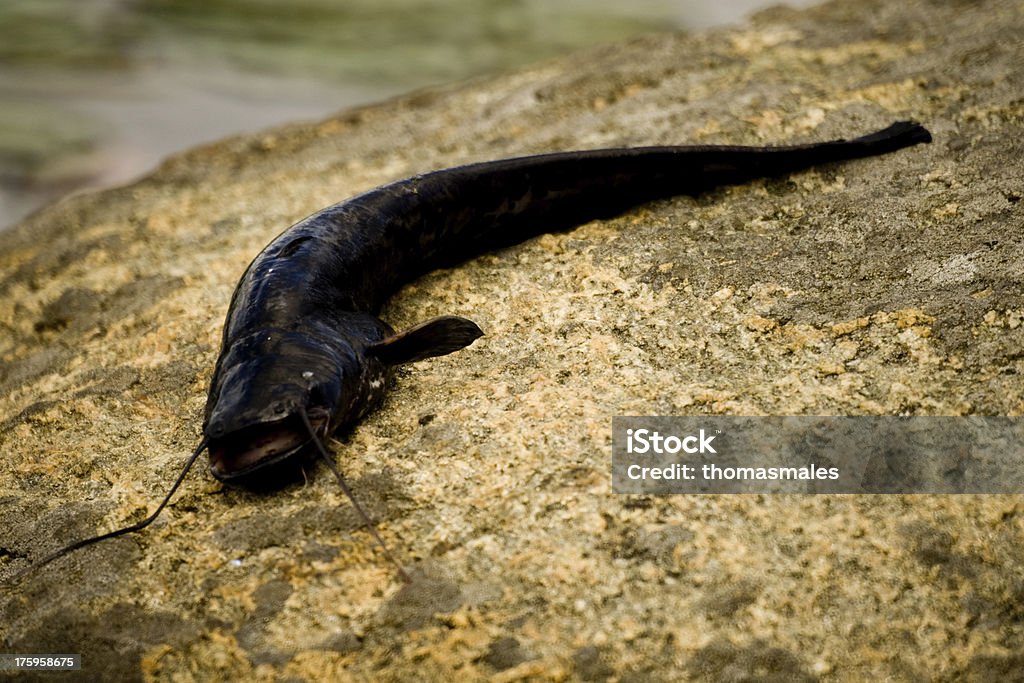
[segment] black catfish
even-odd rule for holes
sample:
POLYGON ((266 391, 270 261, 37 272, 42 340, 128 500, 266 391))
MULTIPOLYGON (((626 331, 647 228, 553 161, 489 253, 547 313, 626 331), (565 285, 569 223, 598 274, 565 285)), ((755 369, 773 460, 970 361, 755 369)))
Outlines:
POLYGON ((144 528, 163 510, 199 453, 208 448, 211 473, 222 481, 254 486, 281 480, 308 456, 320 453, 377 537, 321 441, 341 427, 350 426, 381 402, 393 366, 460 350, 483 334, 475 322, 456 316, 440 316, 397 333, 376 315, 384 302, 403 284, 435 268, 547 232, 561 231, 589 220, 614 216, 645 202, 677 195, 697 195, 714 187, 785 174, 815 165, 883 154, 932 140, 928 130, 909 120, 857 139, 778 147, 718 146, 667 146, 564 152, 472 164, 423 174, 388 184, 317 212, 282 232, 252 261, 234 292, 225 323, 221 350, 209 390, 203 427, 204 437, 165 499, 151 516, 137 524, 73 544, 37 562, 35 569, 79 547, 144 528))

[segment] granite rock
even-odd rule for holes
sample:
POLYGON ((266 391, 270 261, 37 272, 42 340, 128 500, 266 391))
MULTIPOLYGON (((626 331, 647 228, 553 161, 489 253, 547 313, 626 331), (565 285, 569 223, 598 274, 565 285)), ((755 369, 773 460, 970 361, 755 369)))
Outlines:
POLYGON ((36 214, 0 238, 0 575, 10 575, 61 544, 141 518, 160 499, 196 442, 228 297, 247 263, 278 231, 312 211, 388 180, 460 163, 564 149, 678 143, 766 144, 848 137, 912 117, 927 124, 936 142, 887 156, 672 200, 487 255, 408 284, 383 313, 397 327, 443 313, 476 319, 487 335, 466 351, 402 369, 383 407, 334 445, 345 473, 415 580, 403 586, 324 471, 271 495, 225 488, 203 471, 194 472, 160 521, 144 533, 93 545, 0 592, 0 652, 81 652, 94 680, 772 680, 1007 680, 1020 674, 1024 635, 1024 506, 1018 496, 616 496, 610 489, 611 416, 626 414, 1021 414, 1024 365, 1024 173, 1024 4, 1018 1, 857 0, 801 11, 770 9, 741 26, 693 34, 663 34, 587 51, 500 76, 416 93, 320 121, 227 140, 180 154, 131 187, 73 197, 36 214))

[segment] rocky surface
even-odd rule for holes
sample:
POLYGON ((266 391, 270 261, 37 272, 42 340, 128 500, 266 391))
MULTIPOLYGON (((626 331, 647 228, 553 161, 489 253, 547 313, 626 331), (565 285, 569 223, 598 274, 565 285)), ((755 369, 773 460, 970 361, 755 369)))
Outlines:
POLYGON ((486 256, 413 282, 383 314, 398 326, 446 312, 475 318, 488 334, 466 351, 403 369, 383 408, 334 445, 352 485, 380 522, 380 531, 415 576, 403 586, 321 468, 303 485, 264 495, 224 488, 204 472, 193 473, 161 521, 144 533, 85 549, 0 594, 0 652, 81 652, 90 678, 116 680, 452 680, 1019 680, 1024 664, 1024 505, 1019 496, 620 496, 610 493, 610 417, 619 414, 1022 414, 1023 293, 1024 7, 1020 2, 914 2, 837 2, 809 11, 771 10, 738 28, 690 35, 659 35, 546 63, 502 77, 428 91, 319 122, 226 141, 177 156, 136 186, 67 199, 0 237, 0 571, 9 574, 63 543, 140 518, 161 497, 198 437, 205 394, 231 289, 247 263, 272 236, 303 215, 377 184, 438 166, 560 149, 669 143, 770 143, 850 136, 908 117, 926 122, 936 139, 929 147, 669 201, 486 256))

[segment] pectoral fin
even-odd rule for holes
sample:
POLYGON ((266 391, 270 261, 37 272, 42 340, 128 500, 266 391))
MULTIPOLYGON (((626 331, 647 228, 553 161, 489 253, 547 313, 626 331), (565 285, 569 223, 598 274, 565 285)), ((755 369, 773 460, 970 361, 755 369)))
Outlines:
POLYGON ((469 345, 484 334, 474 322, 467 319, 455 316, 439 316, 415 325, 371 345, 368 350, 386 363, 394 365, 417 361, 425 358, 445 355, 461 349, 469 345))

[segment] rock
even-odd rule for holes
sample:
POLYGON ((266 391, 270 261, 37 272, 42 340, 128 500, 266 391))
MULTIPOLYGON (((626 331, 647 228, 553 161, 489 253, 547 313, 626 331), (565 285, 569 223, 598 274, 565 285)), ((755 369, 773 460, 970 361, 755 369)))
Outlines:
POLYGON ((137 185, 64 200, 0 236, 0 571, 8 575, 64 543, 139 519, 158 502, 200 436, 201 414, 231 291, 249 260, 280 230, 314 210, 386 181, 459 163, 570 148, 677 143, 768 144, 851 136, 911 117, 925 122, 936 137, 931 146, 653 205, 427 275, 397 295, 383 315, 399 327, 438 314, 465 314, 488 334, 466 351, 403 370, 385 405, 334 446, 351 484, 415 579, 404 589, 325 471, 272 495, 225 489, 204 472, 193 472, 161 520, 145 532, 86 548, 1 593, 0 652, 80 652, 91 679, 484 679, 676 679, 698 676, 852 679, 965 678, 1014 669, 1022 644, 1024 507, 1012 496, 617 496, 610 493, 610 417, 623 414, 1022 414, 1022 293, 1024 14, 1020 2, 835 2, 809 11, 769 10, 743 26, 690 35, 664 34, 580 53, 503 76, 425 91, 322 121, 224 141, 176 156, 137 185))

